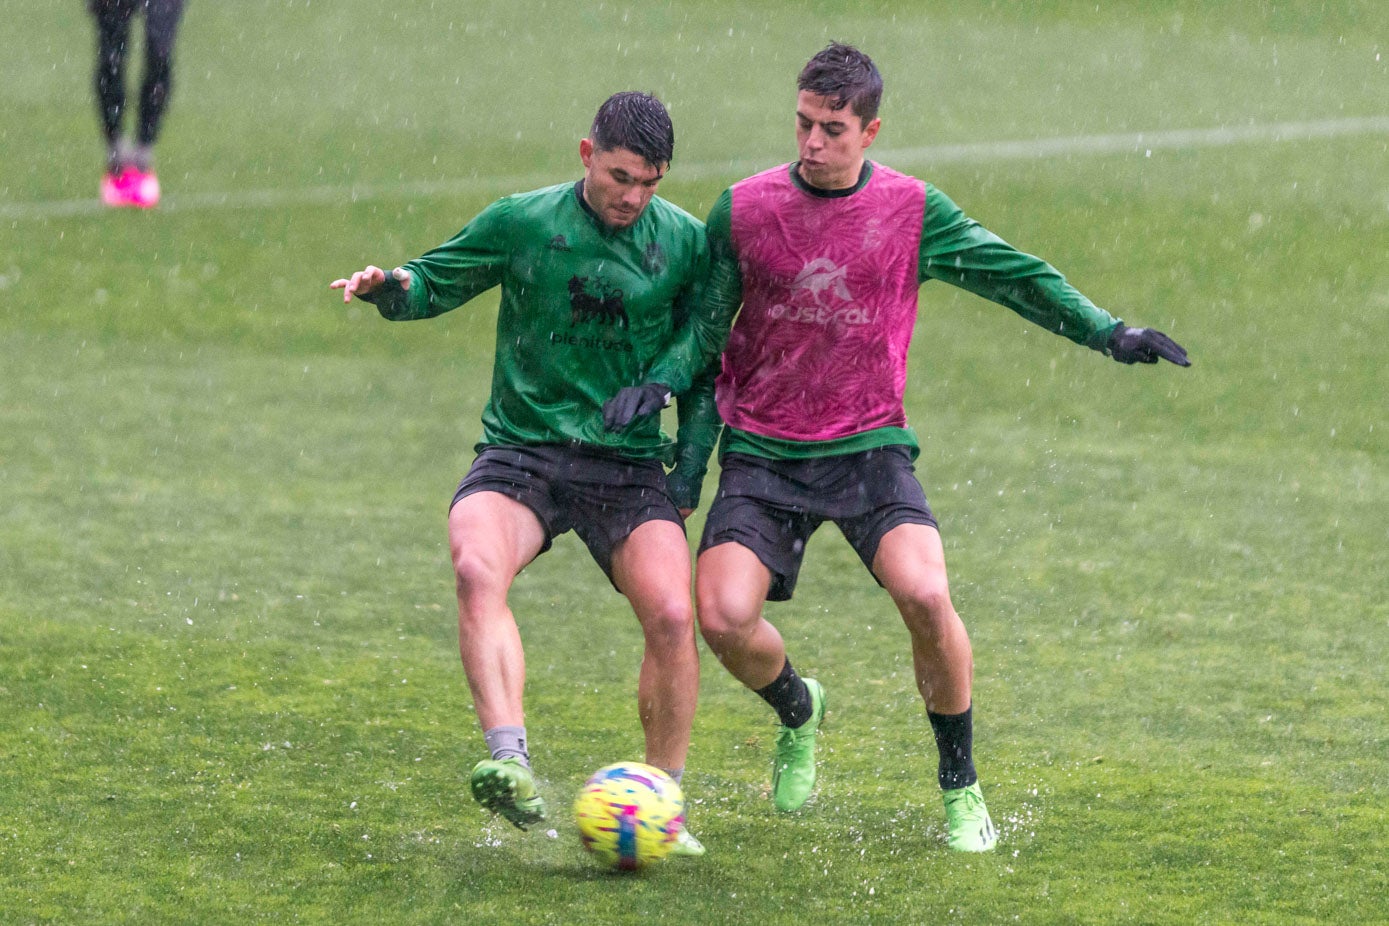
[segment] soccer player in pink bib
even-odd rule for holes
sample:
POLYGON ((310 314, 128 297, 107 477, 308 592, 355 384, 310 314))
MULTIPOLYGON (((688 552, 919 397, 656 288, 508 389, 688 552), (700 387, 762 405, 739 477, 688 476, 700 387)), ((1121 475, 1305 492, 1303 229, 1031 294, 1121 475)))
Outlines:
POLYGON ((912 465, 919 448, 903 409, 906 364, 921 283, 940 279, 1011 308, 1032 322, 1122 362, 1189 364, 1185 350, 1157 330, 1127 326, 1082 295, 1046 262, 1018 251, 972 220, 934 186, 865 159, 880 127, 881 77, 868 55, 836 42, 813 57, 799 75, 796 113, 799 159, 738 182, 720 197, 707 220, 712 274, 700 309, 650 367, 644 384, 622 390, 608 404, 607 424, 620 430, 648 409, 642 395, 681 391, 722 351, 716 401, 723 420, 719 490, 708 513, 697 560, 696 603, 701 635, 729 672, 769 703, 781 722, 773 763, 773 801, 778 810, 795 811, 811 796, 815 781, 814 741, 826 708, 824 687, 793 669, 780 634, 763 614, 763 602, 791 598, 807 539, 821 523, 833 520, 895 604, 910 634, 915 678, 935 736, 950 848, 988 852, 997 842, 972 759, 972 644, 950 597, 940 533, 912 465))

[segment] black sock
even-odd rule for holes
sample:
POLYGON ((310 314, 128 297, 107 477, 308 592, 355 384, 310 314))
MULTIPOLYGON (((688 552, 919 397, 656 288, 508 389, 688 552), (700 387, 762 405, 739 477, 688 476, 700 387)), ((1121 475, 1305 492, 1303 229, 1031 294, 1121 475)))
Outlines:
POLYGON ((964 713, 953 715, 938 714, 928 711, 928 715, 935 737, 939 753, 938 779, 941 790, 949 790, 970 786, 978 780, 972 757, 972 705, 964 713))
POLYGON ((813 713, 813 704, 808 688, 792 667, 788 658, 779 676, 770 684, 756 691, 776 712, 782 724, 790 728, 800 727, 810 719, 813 713))

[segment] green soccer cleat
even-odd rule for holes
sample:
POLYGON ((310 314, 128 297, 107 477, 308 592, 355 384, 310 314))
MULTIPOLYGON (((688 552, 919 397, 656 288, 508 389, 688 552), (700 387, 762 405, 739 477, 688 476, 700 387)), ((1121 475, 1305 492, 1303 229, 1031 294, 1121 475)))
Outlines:
POLYGON ((473 769, 470 782, 472 793, 476 801, 485 808, 502 816, 519 829, 527 830, 529 826, 545 819, 545 803, 538 793, 532 771, 518 759, 508 758, 500 760, 487 759, 480 762, 473 769))
POLYGON ((822 686, 815 680, 807 678, 805 682, 812 700, 812 717, 798 728, 780 727, 775 748, 772 783, 774 805, 778 811, 789 812, 799 809, 810 796, 816 780, 815 755, 815 741, 825 710, 825 694, 822 686))
POLYGON ((980 787, 977 782, 971 786, 943 791, 943 795, 948 827, 948 845, 952 850, 970 852, 984 852, 992 850, 997 842, 998 834, 986 808, 980 787))
POLYGON ((670 852, 671 857, 697 858, 706 855, 706 849, 702 844, 689 830, 682 827, 679 835, 670 852))

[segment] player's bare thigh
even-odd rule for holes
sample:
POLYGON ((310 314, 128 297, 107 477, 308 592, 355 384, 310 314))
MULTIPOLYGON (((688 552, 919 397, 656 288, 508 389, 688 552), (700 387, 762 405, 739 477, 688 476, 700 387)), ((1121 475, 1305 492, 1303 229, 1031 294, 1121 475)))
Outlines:
POLYGON ((450 510, 448 524, 451 556, 460 584, 502 584, 507 587, 518 572, 535 558, 543 548, 546 540, 545 531, 539 519, 529 507, 498 492, 480 491, 462 497, 450 510))
POLYGON ((771 583, 771 573, 753 550, 735 542, 727 542, 706 549, 699 555, 696 567, 696 600, 699 619, 706 629, 722 631, 759 620, 771 583))
POLYGON ((692 608, 690 600, 691 560, 687 538, 681 527, 671 521, 656 519, 641 523, 614 549, 612 563, 614 583, 632 603, 639 616, 648 613, 659 613, 678 620, 692 621, 692 608))
POLYGON ((916 604, 932 610, 951 607, 942 539, 936 528, 926 524, 904 523, 891 529, 882 537, 873 560, 873 573, 896 602, 916 604))

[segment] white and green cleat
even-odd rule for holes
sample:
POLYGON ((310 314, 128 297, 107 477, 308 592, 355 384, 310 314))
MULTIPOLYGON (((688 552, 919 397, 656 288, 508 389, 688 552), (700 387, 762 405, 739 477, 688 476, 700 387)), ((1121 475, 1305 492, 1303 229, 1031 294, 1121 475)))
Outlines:
POLYGON ((677 840, 671 848, 670 857, 696 858, 704 856, 706 852, 705 846, 687 829, 682 827, 677 840))
POLYGON ((823 686, 812 678, 803 679, 810 693, 812 704, 812 716, 805 724, 795 728, 780 726, 775 749, 772 779, 772 790, 774 805, 778 811, 789 812, 799 809, 811 795, 816 781, 815 754, 815 742, 825 711, 825 695, 823 686))
POLYGON ((545 804, 539 794, 532 771, 518 759, 508 758, 499 760, 489 759, 479 762, 472 771, 470 782, 472 794, 477 802, 486 809, 500 815, 520 829, 527 830, 529 826, 545 819, 545 804))
POLYGON ((997 843, 998 834, 985 805, 980 786, 977 782, 969 786, 943 791, 943 797, 947 819, 949 848, 956 851, 975 852, 991 851, 997 843))

